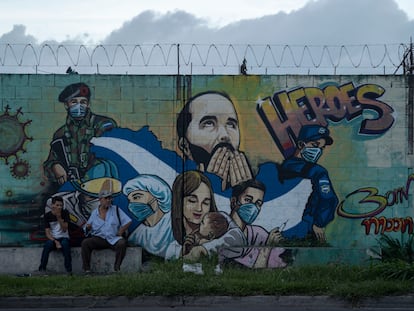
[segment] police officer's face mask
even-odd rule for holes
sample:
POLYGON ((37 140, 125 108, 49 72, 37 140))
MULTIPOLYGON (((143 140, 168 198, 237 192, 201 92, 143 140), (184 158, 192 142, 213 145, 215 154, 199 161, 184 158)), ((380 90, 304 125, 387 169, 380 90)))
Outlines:
POLYGON ((322 154, 322 148, 316 147, 305 147, 301 150, 301 154, 303 159, 308 162, 315 163, 318 161, 322 154))
POLYGON ((87 112, 88 106, 79 102, 69 107, 68 110, 69 115, 73 118, 84 118, 87 112))

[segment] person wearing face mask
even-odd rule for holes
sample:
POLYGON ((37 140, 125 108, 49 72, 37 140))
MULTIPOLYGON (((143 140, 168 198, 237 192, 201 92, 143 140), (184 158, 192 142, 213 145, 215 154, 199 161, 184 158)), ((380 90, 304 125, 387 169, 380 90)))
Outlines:
POLYGON ((49 154, 47 159, 43 164, 46 176, 54 183, 59 186, 68 181, 82 178, 90 167, 96 164, 97 160, 92 152, 90 152, 90 140, 94 137, 102 136, 104 132, 108 131, 117 126, 117 124, 113 119, 93 113, 90 108, 90 104, 91 92, 89 86, 84 83, 75 83, 67 86, 59 95, 58 100, 63 103, 67 113, 66 122, 54 133, 49 154))
POLYGON ((220 252, 220 257, 225 260, 232 260, 250 268, 264 268, 283 267, 287 265, 280 256, 286 251, 281 248, 262 248, 256 246, 273 246, 279 243, 282 239, 279 228, 275 228, 269 232, 261 226, 253 224, 260 212, 263 202, 266 189, 265 185, 258 180, 250 179, 232 188, 231 203, 231 212, 230 216, 243 232, 246 237, 248 247, 241 249, 225 249, 220 252))
POLYGON ((134 231, 132 231, 128 239, 130 243, 138 245, 142 247, 151 254, 164 258, 168 247, 174 240, 171 225, 171 199, 172 195, 171 190, 167 183, 158 176, 146 174, 141 174, 134 178, 127 181, 123 188, 123 192, 127 197, 129 202, 128 207, 129 211, 139 224, 134 231))
POLYGON ((339 202, 326 169, 317 163, 323 153, 325 147, 333 144, 333 140, 330 136, 328 128, 320 125, 304 125, 300 131, 297 140, 297 148, 295 154, 291 157, 285 160, 280 167, 279 177, 281 181, 293 178, 298 178, 309 179, 312 184, 312 191, 309 197, 304 210, 301 222, 285 231, 282 232, 283 237, 291 239, 296 238, 306 238, 310 236, 322 242, 326 242, 325 227, 334 219, 334 215, 338 202, 339 202))

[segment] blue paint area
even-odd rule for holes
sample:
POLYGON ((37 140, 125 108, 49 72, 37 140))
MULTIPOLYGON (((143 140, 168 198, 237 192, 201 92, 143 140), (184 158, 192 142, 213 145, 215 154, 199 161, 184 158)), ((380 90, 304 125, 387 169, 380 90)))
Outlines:
MULTIPOLYGON (((184 171, 197 169, 196 162, 189 160, 184 160, 174 151, 162 148, 161 143, 147 125, 136 131, 125 128, 116 128, 104 134, 105 137, 119 138, 134 144, 144 149, 171 168, 177 175, 184 171)), ((267 162, 259 165, 259 169, 256 178, 266 185, 266 192, 264 201, 270 201, 290 191, 300 182, 300 178, 296 178, 280 182, 278 171, 278 164, 274 162, 267 162)), ((117 166, 120 180, 123 186, 129 180, 140 174, 139 171, 118 154, 117 150, 114 150, 99 146, 92 146, 91 151, 95 153, 96 157, 113 161, 117 166)), ((204 173, 210 178, 214 193, 229 198, 231 197, 231 188, 222 191, 222 181, 218 176, 208 173, 204 173)), ((126 195, 122 194, 114 198, 114 203, 124 210, 133 220, 130 230, 134 230, 139 224, 132 214, 127 210, 128 202, 126 195)), ((74 191, 73 187, 70 183, 66 183, 59 191, 74 191)))
MULTIPOLYGON (((117 128, 104 134, 105 137, 111 137, 123 139, 142 147, 169 166, 179 174, 183 171, 192 170, 196 170, 196 162, 189 160, 184 160, 174 151, 162 148, 161 143, 153 133, 146 126, 137 131, 133 131, 129 129, 117 128)), ((299 183, 301 179, 297 178, 285 181, 282 184, 279 180, 278 171, 278 164, 273 162, 267 162, 259 165, 259 170, 256 178, 264 183, 267 187, 265 201, 271 200, 280 196, 288 192, 292 189, 299 183)), ((93 146, 91 150, 95 152, 97 157, 112 160, 118 167, 120 176, 122 183, 135 176, 139 173, 113 150, 101 147, 93 146)), ((213 174, 206 173, 212 184, 215 193, 228 197, 231 195, 231 189, 221 190, 222 183, 220 178, 213 174)))
POLYGON ((258 175, 257 173, 256 178, 257 179, 266 185, 266 191, 264 201, 265 202, 272 200, 281 196, 282 195, 287 193, 299 184, 302 178, 295 178, 287 180, 281 182, 279 178, 279 164, 272 162, 267 162, 259 165, 258 175))

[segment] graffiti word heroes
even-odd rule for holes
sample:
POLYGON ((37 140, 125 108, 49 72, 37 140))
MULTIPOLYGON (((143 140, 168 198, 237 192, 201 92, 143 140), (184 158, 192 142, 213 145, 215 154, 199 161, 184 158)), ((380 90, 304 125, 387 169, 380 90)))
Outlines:
POLYGON ((319 124, 326 127, 329 120, 336 122, 345 119, 349 121, 354 119, 362 115, 364 111, 369 110, 374 112, 376 116, 362 120, 359 130, 359 134, 372 135, 379 135, 385 133, 394 123, 393 110, 390 106, 377 99, 385 93, 385 89, 378 85, 372 84, 365 84, 357 87, 351 82, 339 86, 333 85, 329 85, 323 88, 313 87, 302 87, 289 91, 282 91, 274 93, 272 97, 267 97, 258 101, 257 106, 257 111, 282 154, 286 158, 292 155, 295 150, 295 141, 302 126, 308 124, 319 124))

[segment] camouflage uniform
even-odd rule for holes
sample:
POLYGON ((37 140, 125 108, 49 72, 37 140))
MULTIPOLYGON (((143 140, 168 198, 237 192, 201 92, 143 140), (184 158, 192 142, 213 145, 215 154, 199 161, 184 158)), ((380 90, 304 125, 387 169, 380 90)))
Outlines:
POLYGON ((65 125, 58 129, 53 136, 51 147, 48 158, 43 165, 46 173, 49 178, 54 181, 56 180, 52 170, 53 165, 59 163, 68 171, 68 179, 78 179, 83 177, 86 171, 96 163, 95 155, 90 152, 90 141, 92 137, 97 137, 102 136, 104 132, 108 131, 117 126, 116 122, 112 119, 104 116, 93 114, 89 109, 86 115, 82 120, 76 120, 68 115, 65 125), (77 168, 77 172, 78 176, 71 171, 72 168, 77 168))

